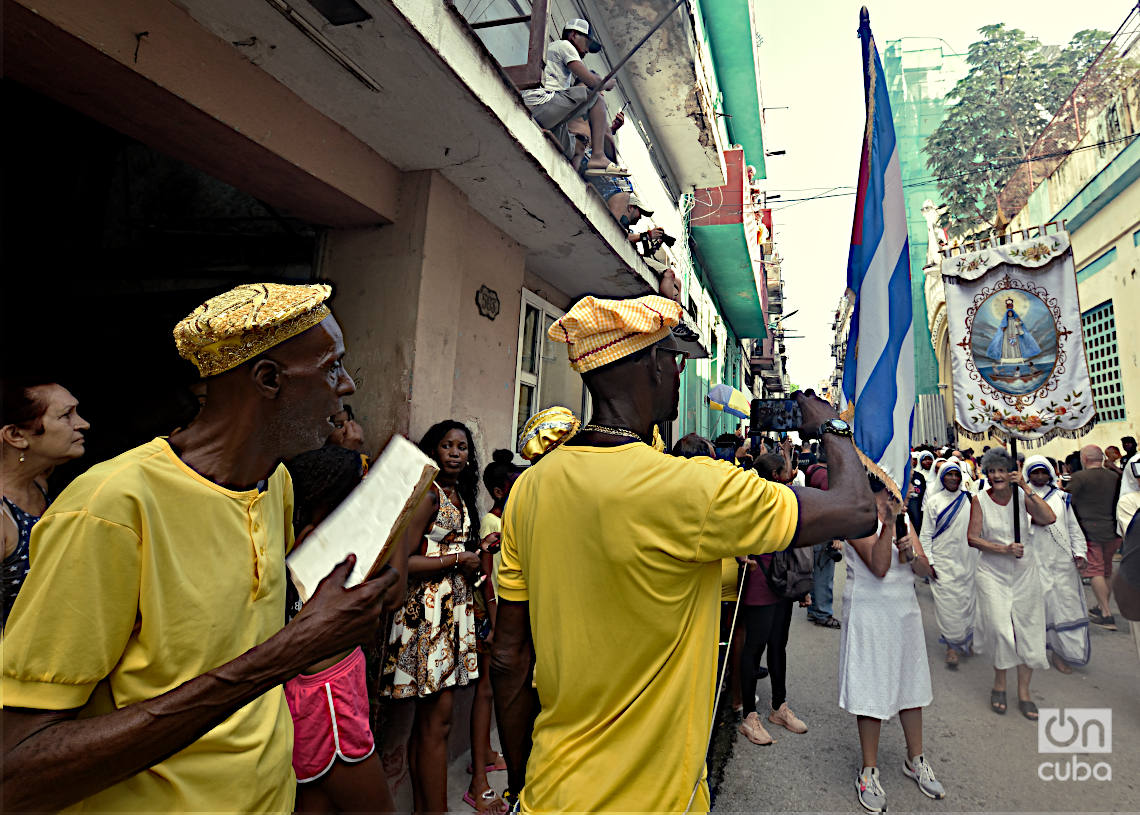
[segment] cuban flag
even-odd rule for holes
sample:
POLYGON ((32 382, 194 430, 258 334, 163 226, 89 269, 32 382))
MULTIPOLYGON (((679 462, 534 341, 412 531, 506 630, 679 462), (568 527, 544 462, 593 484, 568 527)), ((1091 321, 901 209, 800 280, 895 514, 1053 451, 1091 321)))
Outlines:
POLYGON ((868 470, 881 477, 899 497, 905 497, 909 481, 911 435, 915 401, 913 354, 913 326, 908 243, 899 158, 885 76, 864 8, 860 32, 864 43, 864 76, 866 103, 866 125, 859 172, 858 188, 847 271, 848 297, 854 297, 842 383, 844 415, 852 420, 855 443, 868 470))

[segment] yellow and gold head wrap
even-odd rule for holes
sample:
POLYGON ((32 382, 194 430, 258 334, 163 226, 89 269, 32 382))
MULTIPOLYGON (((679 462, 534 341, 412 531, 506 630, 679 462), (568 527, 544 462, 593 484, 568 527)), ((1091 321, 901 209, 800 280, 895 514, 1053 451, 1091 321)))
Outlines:
POLYGON ((318 324, 331 313, 325 302, 332 294, 331 286, 323 284, 294 285, 271 283, 243 284, 208 300, 176 325, 173 333, 178 353, 196 366, 202 377, 210 377, 230 370, 318 324))
POLYGON ((557 406, 539 412, 528 420, 519 436, 518 443, 519 454, 528 461, 533 461, 549 452, 575 435, 580 426, 580 421, 568 408, 557 406))

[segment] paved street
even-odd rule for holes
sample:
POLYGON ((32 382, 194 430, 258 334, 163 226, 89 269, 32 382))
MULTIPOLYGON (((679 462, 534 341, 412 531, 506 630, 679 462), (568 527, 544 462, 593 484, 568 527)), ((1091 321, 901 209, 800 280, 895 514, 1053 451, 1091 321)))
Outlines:
MULTIPOLYGON (((993 671, 981 656, 964 661, 956 673, 943 667, 929 588, 919 585, 918 594, 923 613, 935 696, 924 717, 925 751, 949 794, 944 801, 927 800, 901 771, 906 748, 897 718, 884 725, 879 757, 882 781, 891 812, 1028 811, 1140 811, 1140 775, 1134 767, 1140 751, 1140 697, 1136 694, 1140 663, 1126 623, 1117 615, 1120 632, 1092 629, 1092 661, 1068 677, 1053 670, 1037 672, 1032 683, 1034 699, 1040 707, 1103 707, 1112 708, 1112 755, 1077 757, 1092 764, 1104 758, 1112 767, 1112 781, 1042 781, 1037 772, 1043 759, 1069 761, 1068 755, 1044 755, 1037 753, 1037 726, 1024 719, 1016 709, 1016 693, 1010 692, 1011 710, 1002 718, 989 711, 988 700, 993 671)), ((862 811, 854 795, 854 778, 861 765, 855 719, 838 708, 836 678, 839 632, 816 627, 797 608, 789 645, 789 705, 810 727, 801 737, 777 727, 771 730, 778 744, 757 748, 738 735, 715 806, 716 812, 795 811, 862 811)), ((759 686, 759 707, 766 711, 770 685, 762 679, 759 686)), ((841 616, 842 569, 836 579, 836 616, 841 616)), ((1009 674, 1011 692, 1015 674, 1009 674)))

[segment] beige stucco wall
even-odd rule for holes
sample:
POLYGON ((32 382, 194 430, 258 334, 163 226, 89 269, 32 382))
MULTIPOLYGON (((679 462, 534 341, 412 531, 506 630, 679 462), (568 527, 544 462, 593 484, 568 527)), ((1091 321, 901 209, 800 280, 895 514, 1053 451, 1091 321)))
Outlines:
POLYGON ((524 272, 524 250, 475 211, 462 193, 436 172, 405 173, 401 185, 397 218, 391 225, 372 229, 328 231, 321 254, 319 274, 337 284, 334 311, 345 329, 348 368, 358 380, 358 391, 350 401, 365 431, 368 449, 376 450, 395 432, 417 439, 434 423, 450 417, 467 423, 473 431, 481 465, 490 460, 490 452, 497 447, 513 447, 513 417, 517 343, 524 272), (483 284, 499 293, 500 312, 493 321, 479 314, 475 294, 483 284))
POLYGON ((391 218, 399 171, 339 124, 320 113, 241 54, 233 45, 209 33, 184 11, 163 0, 118 0, 113 3, 78 3, 67 0, 13 0, 5 9, 5 74, 174 157, 187 162, 290 213, 321 224, 372 225, 391 218))
POLYGON ((467 423, 474 433, 481 465, 489 461, 492 448, 514 446, 511 441, 518 327, 525 258, 523 250, 470 207, 462 193, 441 176, 433 173, 425 237, 424 275, 420 291, 420 313, 416 333, 416 363, 411 392, 411 430, 415 438, 438 420, 453 418, 467 423), (498 292, 501 312, 493 321, 479 314, 475 294, 483 284, 498 292))
POLYGON ((364 429, 367 448, 374 451, 394 433, 408 433, 410 412, 409 393, 411 386, 424 251, 430 172, 404 174, 400 184, 396 217, 391 225, 377 228, 330 230, 325 233, 318 263, 318 274, 336 284, 333 311, 343 327, 346 345, 346 365, 357 381, 357 392, 349 401, 364 429))

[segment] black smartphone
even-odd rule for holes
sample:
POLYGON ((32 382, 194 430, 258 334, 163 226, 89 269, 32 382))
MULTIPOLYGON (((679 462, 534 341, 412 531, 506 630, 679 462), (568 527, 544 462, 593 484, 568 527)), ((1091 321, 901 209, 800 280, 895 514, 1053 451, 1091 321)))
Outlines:
POLYGON ((799 430, 803 423, 802 412, 797 401, 793 399, 768 399, 764 400, 753 400, 753 428, 760 431, 794 431, 799 430))
POLYGON ((895 535, 896 539, 900 540, 908 535, 908 530, 906 520, 906 516, 903 512, 896 515, 895 522, 895 535))

